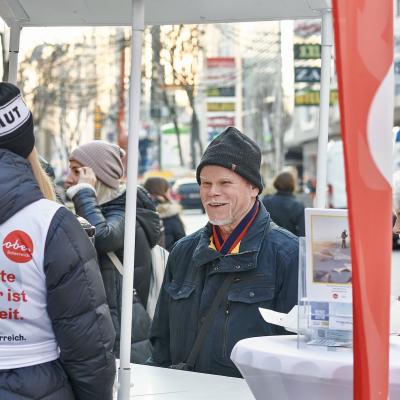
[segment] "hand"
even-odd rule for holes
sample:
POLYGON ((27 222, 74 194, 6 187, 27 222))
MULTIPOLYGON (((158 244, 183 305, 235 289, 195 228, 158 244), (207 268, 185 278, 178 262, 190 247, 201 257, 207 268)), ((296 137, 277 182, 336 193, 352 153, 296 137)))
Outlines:
POLYGON ((79 178, 78 183, 85 183, 90 184, 94 189, 97 181, 97 180, 95 175, 93 171, 90 167, 82 167, 78 169, 79 173, 79 178))

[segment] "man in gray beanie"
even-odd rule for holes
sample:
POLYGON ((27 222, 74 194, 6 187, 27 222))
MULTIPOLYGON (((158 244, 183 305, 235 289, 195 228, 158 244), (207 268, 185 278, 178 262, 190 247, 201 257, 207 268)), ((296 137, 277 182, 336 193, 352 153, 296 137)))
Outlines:
POLYGON ((250 337, 281 334, 285 333, 282 328, 264 322, 258 310, 260 306, 287 314, 297 302, 298 270, 298 240, 296 236, 274 224, 258 197, 263 187, 260 173, 261 151, 255 142, 235 128, 229 127, 211 142, 203 155, 196 172, 202 202, 210 222, 203 228, 191 235, 178 241, 170 254, 163 285, 158 302, 150 337, 153 347, 152 364, 162 366, 172 366, 176 368, 221 375, 240 377, 240 373, 230 359, 231 350, 239 340, 250 337))

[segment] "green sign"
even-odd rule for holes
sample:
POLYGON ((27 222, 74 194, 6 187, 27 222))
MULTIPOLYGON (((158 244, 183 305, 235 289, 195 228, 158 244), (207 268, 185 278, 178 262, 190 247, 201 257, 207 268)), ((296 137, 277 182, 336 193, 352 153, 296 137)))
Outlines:
POLYGON ((295 44, 294 47, 294 56, 295 60, 321 59, 321 45, 319 44, 295 44))
POLYGON ((207 88, 207 96, 210 97, 234 97, 235 95, 235 87, 233 86, 231 87, 211 87, 207 88))

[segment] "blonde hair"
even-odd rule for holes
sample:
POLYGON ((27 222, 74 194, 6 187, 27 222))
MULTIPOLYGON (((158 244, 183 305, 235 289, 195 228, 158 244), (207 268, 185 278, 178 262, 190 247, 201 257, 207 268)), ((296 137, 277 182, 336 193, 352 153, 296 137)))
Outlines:
POLYGON ((50 179, 42 167, 39 160, 37 151, 35 146, 32 151, 27 158, 31 165, 32 170, 35 178, 43 195, 46 199, 56 201, 56 197, 55 193, 54 188, 50 179))

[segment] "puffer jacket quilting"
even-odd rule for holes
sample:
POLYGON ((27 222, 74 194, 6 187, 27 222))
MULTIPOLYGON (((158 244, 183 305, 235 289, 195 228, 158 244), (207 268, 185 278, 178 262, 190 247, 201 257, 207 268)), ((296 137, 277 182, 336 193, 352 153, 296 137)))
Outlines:
MULTIPOLYGON (((115 372, 115 359, 112 351, 115 334, 105 296, 104 287, 99 272, 94 249, 75 217, 63 206, 55 214, 50 224, 46 238, 44 263, 47 291, 47 309, 60 350, 60 358, 52 362, 21 368, 0 371, 0 398, 10 400, 34 399, 67 400, 111 399, 115 372)), ((28 161, 6 150, 0 150, 0 223, 7 220, 18 211, 43 197, 33 176, 28 161)))

